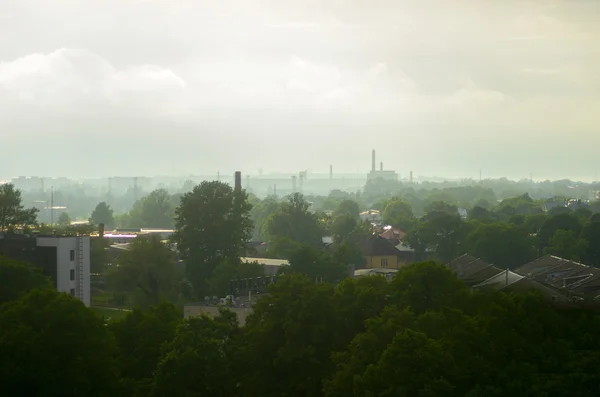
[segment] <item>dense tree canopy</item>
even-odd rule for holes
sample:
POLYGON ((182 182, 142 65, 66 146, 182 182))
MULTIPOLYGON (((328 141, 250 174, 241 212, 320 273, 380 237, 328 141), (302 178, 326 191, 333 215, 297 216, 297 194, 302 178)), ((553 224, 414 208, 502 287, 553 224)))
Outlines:
POLYGON ((22 202, 22 193, 11 184, 2 184, 0 187, 0 232, 6 231, 9 227, 34 225, 37 221, 37 216, 38 210, 35 208, 26 209, 22 202))
POLYGON ((408 231, 415 223, 415 218, 411 206, 406 202, 399 199, 393 199, 388 201, 383 211, 383 219, 385 223, 408 231))
POLYGON ((163 302, 156 306, 151 307, 146 311, 136 309, 121 320, 109 325, 109 329, 114 336, 117 344, 121 375, 121 381, 125 394, 133 396, 143 396, 148 395, 154 372, 162 356, 164 345, 172 340, 178 326, 182 323, 181 314, 173 305, 163 302))
POLYGON ((304 198, 301 194, 297 193, 288 198, 288 202, 284 202, 278 210, 270 216, 266 225, 269 241, 274 243, 277 239, 284 238, 288 238, 297 243, 304 244, 308 244, 315 247, 321 245, 321 240, 324 235, 324 229, 317 216, 309 211, 310 204, 304 198))
POLYGON ((43 290, 53 288, 49 279, 43 275, 40 268, 36 268, 29 264, 16 261, 4 256, 0 256, 0 304, 10 301, 16 300, 26 294, 35 289, 39 289, 43 290))
POLYGON ((247 200, 247 194, 242 191, 235 191, 227 184, 216 181, 211 182, 203 182, 181 198, 181 204, 176 210, 175 224, 177 229, 174 238, 179 252, 186 264, 186 273, 189 281, 193 287, 195 295, 203 298, 208 288, 208 281, 217 265, 226 259, 236 260, 245 253, 252 232, 253 224, 249 214, 251 207, 247 200))
POLYGON ((117 265, 110 271, 109 280, 115 289, 134 294, 141 306, 157 305, 163 299, 176 299, 177 293, 176 287, 179 277, 175 264, 174 255, 170 248, 166 245, 156 236, 137 238, 131 244, 128 250, 124 250, 118 258, 117 265))
POLYGON ((169 192, 165 189, 157 189, 152 192, 135 203, 130 213, 130 221, 132 227, 147 228, 155 228, 170 229, 174 227, 175 206, 169 192))
POLYGON ((117 393, 118 367, 115 358, 115 346, 112 337, 100 319, 77 299, 51 290, 43 291, 38 290, 30 293, 19 300, 0 306, 0 368, 0 388, 2 396, 54 396, 58 397, 71 396, 113 396, 117 393))
POLYGON ((480 258, 501 268, 508 268, 513 269, 536 258, 536 253, 533 240, 525 227, 502 223, 474 224, 474 229, 466 236, 465 245, 465 251, 474 256, 480 258))
POLYGON ((114 227, 115 223, 113 214, 114 212, 109 205, 105 202, 100 202, 93 211, 89 220, 91 224, 97 225, 104 224, 107 229, 114 227))
POLYGON ((338 216, 341 215, 347 215, 355 219, 359 219, 360 208, 357 202, 353 200, 349 199, 344 199, 346 200, 341 201, 334 212, 334 215, 338 216))

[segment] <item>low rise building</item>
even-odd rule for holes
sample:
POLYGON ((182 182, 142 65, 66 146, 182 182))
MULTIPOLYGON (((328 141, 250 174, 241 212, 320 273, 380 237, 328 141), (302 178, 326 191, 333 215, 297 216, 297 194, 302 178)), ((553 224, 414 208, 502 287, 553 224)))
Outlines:
POLYGON ((378 235, 373 235, 362 244, 361 248, 366 264, 366 268, 370 269, 375 268, 394 269, 398 269, 410 263, 414 256, 413 252, 408 251, 408 256, 397 248, 391 241, 378 235))
POLYGON ((385 277, 387 281, 391 281, 398 271, 398 269, 371 268, 373 269, 360 269, 354 271, 354 278, 359 278, 367 276, 377 275, 381 275, 385 277))
POLYGON ((242 263, 257 263, 263 266, 265 271, 265 275, 270 276, 276 275, 279 270, 282 266, 289 266, 289 261, 284 259, 259 258, 249 257, 240 258, 242 263))
POLYGON ((600 269, 573 261, 550 255, 546 255, 522 266, 516 269, 515 272, 541 284, 572 300, 578 300, 597 301, 600 297, 600 269))
POLYGON ((44 275, 49 277, 58 291, 67 293, 80 299, 86 306, 90 306, 90 236, 84 236, 73 237, 50 235, 26 236, 5 236, 0 234, 0 254, 16 260, 29 263, 42 269, 44 275))
POLYGON ((446 264, 446 266, 456 274, 458 278, 464 281, 468 286, 475 286, 503 272, 501 269, 480 259, 467 254, 465 254, 446 264))

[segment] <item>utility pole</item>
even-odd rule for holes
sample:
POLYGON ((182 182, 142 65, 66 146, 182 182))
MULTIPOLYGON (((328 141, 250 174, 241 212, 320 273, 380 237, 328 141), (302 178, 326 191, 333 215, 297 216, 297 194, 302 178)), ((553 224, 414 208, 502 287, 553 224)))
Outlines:
POLYGON ((54 224, 54 188, 55 187, 51 186, 51 201, 50 205, 51 225, 52 227, 54 224))
POLYGON ((138 198, 138 177, 134 177, 133 179, 134 185, 134 203, 137 202, 138 198))

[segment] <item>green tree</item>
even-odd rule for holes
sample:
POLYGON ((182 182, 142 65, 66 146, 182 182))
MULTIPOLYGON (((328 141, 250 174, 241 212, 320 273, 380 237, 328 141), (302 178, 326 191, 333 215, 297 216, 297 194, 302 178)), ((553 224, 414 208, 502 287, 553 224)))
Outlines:
POLYGON ((104 274, 110 261, 110 256, 109 251, 110 243, 109 239, 98 237, 91 237, 90 240, 90 267, 92 273, 100 274, 104 274))
POLYGON ((442 208, 427 213, 421 221, 418 231, 419 234, 418 239, 412 236, 408 239, 420 249, 424 246, 435 251, 436 256, 443 262, 447 262, 455 258, 461 249, 460 244, 463 239, 463 223, 457 212, 452 211, 448 208, 444 209, 442 208))
POLYGON ((378 275, 362 277, 357 279, 353 278, 345 278, 337 287, 335 293, 335 298, 339 316, 342 323, 339 333, 341 340, 341 344, 346 345, 358 334, 365 331, 365 322, 370 319, 380 315, 386 306, 390 289, 389 284, 384 276, 378 275))
POLYGON ((267 397, 274 396, 320 396, 322 379, 330 376, 332 368, 330 360, 331 351, 344 348, 337 343, 338 337, 335 331, 339 323, 334 298, 334 290, 332 285, 324 283, 315 283, 304 275, 285 275, 269 288, 269 295, 265 296, 255 304, 253 314, 246 319, 247 336, 242 353, 247 371, 241 383, 242 395, 267 397))
POLYGON ((167 245, 161 242, 157 236, 136 239, 130 244, 130 249, 123 252, 118 259, 117 266, 112 269, 109 275, 109 284, 114 286, 119 291, 135 294, 134 297, 139 297, 138 302, 141 306, 158 305, 162 299, 175 301, 177 297, 177 289, 178 273, 175 265, 174 254, 167 245))
POLYGON ((588 243, 586 254, 587 263, 593 264, 595 266, 600 266, 600 220, 596 221, 591 220, 586 223, 583 230, 581 234, 581 238, 588 243))
POLYGON ((399 199, 392 200, 385 206, 382 217, 384 222, 393 226, 398 227, 404 230, 408 230, 414 225, 415 221, 415 217, 412 210, 411 205, 399 199))
POLYGON ((280 208, 281 203, 272 197, 267 197, 251 208, 250 214, 251 218, 254 223, 254 227, 252 235, 253 240, 258 241, 263 241, 267 239, 268 235, 266 228, 266 223, 270 216, 280 208))
POLYGON ((41 269, 36 268, 29 264, 16 261, 4 256, 0 256, 0 304, 5 302, 17 300, 24 295, 35 289, 52 289, 52 285, 49 278, 45 277, 42 273, 41 269))
POLYGON ((226 259, 216 267, 208 283, 210 295, 217 296, 224 296, 233 292, 230 289, 230 280, 237 279, 263 277, 265 276, 264 267, 257 263, 242 263, 239 258, 236 260, 232 259, 228 260, 226 259))
POLYGON ((132 226, 144 228, 157 228, 170 229, 174 227, 175 206, 172 203, 171 197, 168 191, 164 189, 158 189, 153 191, 148 195, 137 201, 134 205, 130 213, 131 217, 130 221, 132 226))
POLYGON ((15 188, 13 184, 4 184, 0 186, 0 232, 6 231, 9 227, 24 226, 30 226, 37 223, 37 216, 38 210, 35 208, 25 209, 22 203, 22 198, 21 191, 15 188))
POLYGON ((335 244, 335 248, 331 253, 332 259, 337 263, 346 265, 347 268, 362 269, 366 263, 366 260, 359 246, 355 244, 350 241, 345 241, 339 244, 335 244))
POLYGON ((115 224, 113 215, 113 211, 110 207, 106 202, 100 202, 93 211, 89 220, 91 224, 97 225, 104 224, 107 229, 112 228, 115 224))
POLYGON ((285 272, 297 273, 305 275, 314 280, 330 282, 338 282, 348 276, 349 264, 338 261, 345 258, 343 256, 335 257, 326 252, 315 249, 308 245, 304 244, 294 251, 289 260, 290 264, 289 269, 286 269, 285 272))
POLYGON ((544 255, 554 255, 565 259, 579 261, 582 257, 587 249, 587 241, 578 238, 572 230, 558 229, 550 240, 550 245, 544 249, 544 255))
POLYGON ((144 311, 135 309, 122 319, 109 324, 109 329, 115 338, 118 349, 118 360, 120 364, 121 382, 128 396, 147 396, 154 372, 162 356, 162 347, 173 340, 177 328, 182 322, 181 315, 174 305, 162 301, 158 306, 153 306, 144 311))
POLYGON ((333 362, 335 368, 331 376, 324 380, 323 394, 327 397, 344 397, 354 395, 354 382, 357 377, 362 375, 370 366, 378 362, 381 356, 397 333, 412 326, 415 320, 414 314, 407 309, 402 309, 394 305, 387 305, 380 315, 365 320, 365 332, 358 333, 345 350, 341 350, 333 354, 333 362))
POLYGON ((508 268, 513 269, 536 258, 535 243, 526 228, 509 224, 495 222, 487 224, 478 224, 473 231, 468 234, 465 240, 465 250, 470 254, 483 260, 502 268, 508 268))
POLYGON ((338 242, 342 242, 348 239, 354 231, 358 225, 358 221, 352 216, 348 214, 340 214, 334 218, 331 227, 331 231, 335 241, 338 242))
POLYGON ((67 212, 62 212, 59 217, 58 220, 58 225, 61 226, 69 226, 71 223, 71 219, 67 212))
POLYGON ((280 237, 269 243, 269 245, 266 254, 268 258, 280 259, 284 259, 288 260, 292 255, 301 245, 297 243, 288 237, 280 237))
POLYGON ((0 306, 0 366, 0 383, 3 396, 55 396, 59 397, 70 396, 114 396, 117 391, 118 367, 115 357, 115 344, 101 319, 88 309, 76 298, 50 290, 41 291, 37 290, 16 301, 0 306))
POLYGON ((582 226, 581 221, 577 217, 570 213, 565 213, 553 216, 547 218, 540 228, 538 235, 541 250, 550 245, 550 240, 555 234, 557 230, 570 230, 577 236, 579 236, 582 230, 582 226))
POLYGON ((494 221, 494 214, 487 209, 479 206, 476 206, 471 209, 468 214, 468 218, 471 220, 478 220, 484 222, 489 222, 494 221))
POLYGON ((236 360, 230 347, 231 343, 239 332, 238 325, 229 312, 223 312, 217 318, 211 319, 205 316, 197 318, 191 318, 177 327, 175 338, 164 347, 164 354, 156 370, 150 396, 155 397, 188 396, 236 396, 238 387, 232 362, 236 360))
POLYGON ((321 244, 324 233, 323 227, 320 223, 317 216, 309 211, 310 204, 304 198, 301 194, 297 193, 288 198, 288 202, 284 202, 279 210, 270 216, 267 222, 267 231, 270 243, 280 238, 286 237, 297 243, 310 245, 316 247, 321 244))
POLYGON ((401 270, 391 282, 391 301, 401 307, 410 307, 414 313, 419 314, 426 312, 428 310, 439 310, 445 307, 455 307, 460 305, 463 301, 468 290, 465 284, 456 277, 446 266, 432 262, 423 262, 410 265, 401 270))
POLYGON ((245 253, 252 232, 253 224, 249 215, 251 207, 247 200, 247 194, 243 191, 235 191, 227 184, 217 181, 203 182, 181 198, 181 204, 176 210, 176 232, 173 237, 182 258, 185 262, 187 277, 193 287, 196 296, 204 296, 208 288, 208 281, 217 265, 226 259, 236 260, 245 253))
POLYGON ((384 351, 377 363, 368 367, 365 372, 354 380, 354 396, 396 396, 400 397, 423 396, 441 396, 452 395, 453 388, 448 379, 448 372, 454 371, 455 362, 440 342, 427 337, 427 335, 411 330, 404 330, 396 334, 391 343, 384 351))
POLYGON ((358 203, 355 201, 350 199, 346 199, 341 201, 338 206, 334 212, 334 215, 344 215, 342 214, 348 215, 357 220, 359 219, 360 209, 358 203))

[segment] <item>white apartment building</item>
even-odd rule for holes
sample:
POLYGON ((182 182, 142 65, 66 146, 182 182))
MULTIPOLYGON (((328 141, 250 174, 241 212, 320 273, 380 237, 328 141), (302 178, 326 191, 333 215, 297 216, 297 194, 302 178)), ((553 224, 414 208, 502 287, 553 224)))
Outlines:
POLYGON ((90 236, 67 237, 63 236, 45 235, 32 237, 24 236, 4 238, 0 235, 0 255, 5 255, 19 261, 26 262, 43 269, 43 273, 51 279, 58 291, 67 293, 80 299, 88 308, 91 304, 90 283, 90 236))

